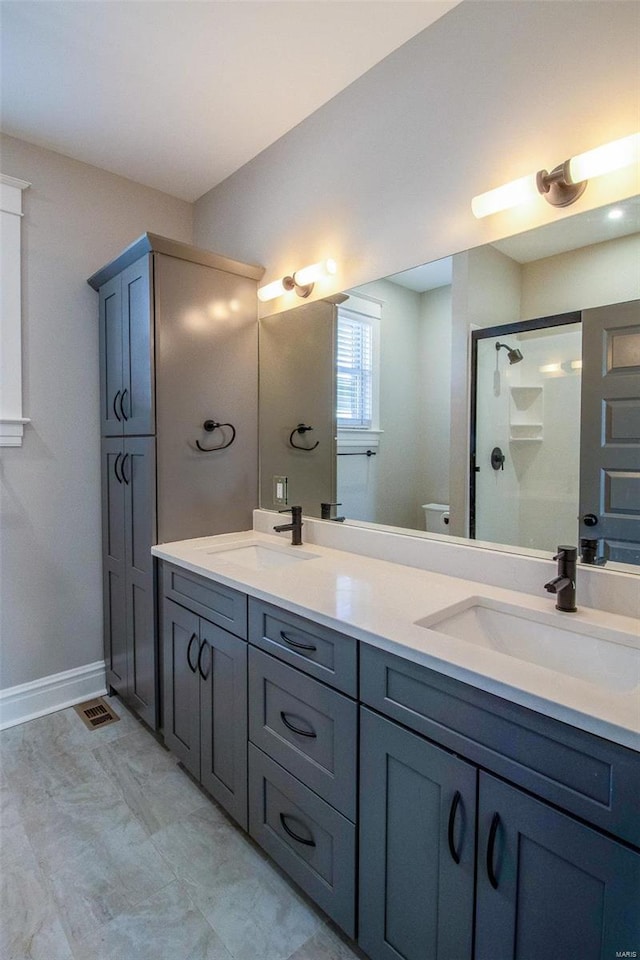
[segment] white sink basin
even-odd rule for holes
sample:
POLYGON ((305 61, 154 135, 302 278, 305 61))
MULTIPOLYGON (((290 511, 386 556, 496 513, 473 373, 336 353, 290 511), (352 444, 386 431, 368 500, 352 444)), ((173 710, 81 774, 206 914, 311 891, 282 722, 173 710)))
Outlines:
POLYGON ((418 621, 417 625, 484 648, 576 678, 588 681, 611 691, 626 692, 634 690, 640 684, 640 650, 637 637, 614 630, 599 628, 600 636, 593 636, 598 629, 579 621, 570 622, 571 615, 544 613, 479 597, 474 597, 418 621))
POLYGON ((206 546, 199 549, 222 563, 230 563, 258 571, 277 568, 316 558, 318 555, 304 551, 297 547, 273 546, 259 542, 243 541, 233 545, 206 546))

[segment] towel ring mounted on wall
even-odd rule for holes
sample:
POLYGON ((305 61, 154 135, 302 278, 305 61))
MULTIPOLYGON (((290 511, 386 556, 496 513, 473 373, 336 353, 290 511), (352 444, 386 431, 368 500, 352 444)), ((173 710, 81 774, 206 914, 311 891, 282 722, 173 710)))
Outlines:
POLYGON ((312 446, 307 447, 296 444, 293 440, 294 434, 298 433, 302 435, 308 431, 310 431, 314 428, 303 423, 299 423, 292 431, 289 438, 289 445, 295 449, 307 451, 313 451, 319 444, 319 440, 312 446))
POLYGON ((198 440, 195 441, 198 449, 202 452, 213 452, 227 448, 234 442, 236 435, 236 428, 230 423, 223 423, 217 422, 211 419, 208 419, 202 424, 205 431, 210 433, 220 428, 228 427, 231 432, 231 437, 228 442, 217 446, 207 448, 202 446, 198 440))

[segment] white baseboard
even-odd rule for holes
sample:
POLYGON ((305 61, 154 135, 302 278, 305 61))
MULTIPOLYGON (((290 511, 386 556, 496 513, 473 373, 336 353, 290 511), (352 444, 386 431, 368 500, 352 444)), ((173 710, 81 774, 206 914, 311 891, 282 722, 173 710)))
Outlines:
POLYGON ((52 675, 24 684, 0 690, 0 730, 52 713, 76 704, 106 694, 105 661, 98 661, 78 668, 52 675))

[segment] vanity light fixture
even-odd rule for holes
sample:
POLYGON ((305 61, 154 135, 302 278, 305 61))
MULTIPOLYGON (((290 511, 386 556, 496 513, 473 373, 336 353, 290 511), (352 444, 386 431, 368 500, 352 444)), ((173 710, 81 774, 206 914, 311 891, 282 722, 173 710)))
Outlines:
POLYGON ((553 206, 568 206, 577 200, 583 193, 590 179, 640 162, 640 132, 631 135, 570 158, 550 171, 544 169, 472 198, 472 210, 476 218, 481 218, 531 200, 540 194, 553 206))
POLYGON ((306 298, 310 295, 316 282, 324 277, 335 275, 337 271, 336 260, 328 259, 300 269, 290 275, 259 288, 257 294, 259 299, 264 302, 274 299, 293 289, 299 297, 306 298))

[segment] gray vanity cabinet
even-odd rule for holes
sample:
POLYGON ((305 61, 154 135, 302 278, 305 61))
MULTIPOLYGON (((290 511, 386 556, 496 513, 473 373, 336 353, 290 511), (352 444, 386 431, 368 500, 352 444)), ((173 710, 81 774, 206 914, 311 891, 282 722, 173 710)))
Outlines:
POLYGON ((145 234, 87 281, 98 292, 100 345, 100 411, 103 452, 104 610, 104 641, 108 683, 154 729, 159 725, 157 662, 158 650, 154 597, 156 575, 150 553, 153 544, 244 529, 250 526, 257 495, 257 282, 264 270, 152 234, 145 234), (204 429, 207 420, 216 425, 211 432, 204 429))
POLYGON ((109 437, 102 440, 103 482, 103 578, 105 625, 105 655, 107 683, 118 691, 149 725, 154 726, 156 721, 155 587, 154 562, 149 550, 149 544, 155 541, 155 437, 109 437))
MULTIPOLYGON (((477 768, 388 720, 361 707, 359 945, 375 960, 460 960, 472 957, 473 930, 477 768)), ((494 952, 492 960, 510 955, 494 952)))
POLYGON ((637 813, 640 760, 639 754, 383 651, 361 644, 361 698, 366 704, 413 729, 406 729, 361 707, 360 944, 373 960, 552 960, 576 955, 585 960, 608 960, 640 946, 640 860, 637 813), (478 813, 473 904, 473 856, 476 801, 478 813))
POLYGON ((163 606, 163 668, 164 738, 166 744, 192 774, 243 828, 247 830, 247 643, 198 614, 175 603, 165 595, 163 606))
POLYGON ((249 803, 249 830, 252 836, 349 936, 356 936, 356 859, 358 707, 353 697, 357 695, 357 643, 351 638, 272 605, 250 598, 249 603, 249 803))
POLYGON ((583 960, 605 960, 618 956, 629 956, 640 947, 640 855, 610 838, 481 771, 479 795, 479 826, 475 960, 495 960, 499 957, 527 960, 578 956, 583 960))

